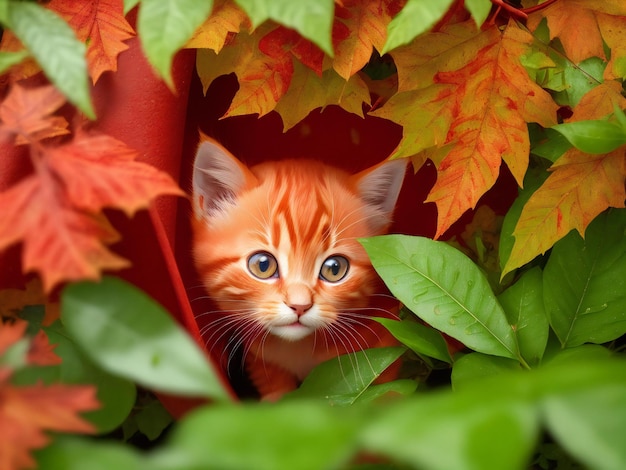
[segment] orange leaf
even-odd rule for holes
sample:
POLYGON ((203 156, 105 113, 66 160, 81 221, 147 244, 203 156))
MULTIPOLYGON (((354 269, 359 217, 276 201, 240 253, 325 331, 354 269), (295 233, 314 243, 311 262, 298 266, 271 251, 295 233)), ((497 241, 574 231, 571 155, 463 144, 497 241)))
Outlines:
POLYGON ((592 89, 584 95, 574 109, 572 116, 567 120, 570 122, 588 120, 595 120, 604 118, 615 111, 613 105, 617 105, 621 109, 626 108, 626 99, 622 96, 621 91, 622 87, 620 83, 616 81, 606 81, 592 89))
POLYGON ((78 38, 87 44, 87 61, 89 73, 92 78, 94 85, 104 71, 117 71, 117 56, 129 47, 125 42, 136 34, 124 17, 123 10, 123 0, 101 0, 85 2, 77 2, 73 0, 52 0, 47 4, 48 8, 60 14, 74 30, 78 38))
POLYGON ((9 136, 17 136, 17 143, 20 144, 70 133, 67 128, 68 122, 62 117, 50 116, 65 103, 65 98, 54 86, 50 85, 29 89, 15 83, 9 93, 0 106, 0 135, 9 136))
POLYGON ((544 253, 574 228, 583 236, 587 226, 596 216, 609 207, 623 207, 626 194, 624 183, 626 176, 626 145, 608 154, 594 155, 584 153, 576 149, 572 149, 565 153, 552 167, 553 172, 543 184, 531 197, 524 207, 514 231, 515 242, 510 256, 503 270, 503 275, 544 253))
POLYGON ((52 174, 43 171, 36 175, 30 176, 0 195, 0 206, 4 208, 5 212, 0 220, 0 250, 22 239, 24 245, 23 250, 23 267, 25 271, 35 270, 41 273, 46 291, 50 291, 58 282, 69 280, 98 279, 101 269, 120 269, 128 266, 128 262, 108 251, 102 243, 111 243, 119 239, 118 235, 110 226, 102 216, 96 216, 75 210, 60 189, 52 174))
POLYGON ((94 213, 106 207, 115 207, 123 210, 130 216, 138 209, 148 207, 150 200, 161 194, 184 195, 168 174, 160 171, 148 164, 134 161, 137 152, 114 138, 104 135, 91 136, 84 134, 79 134, 68 144, 48 149, 46 155, 47 164, 64 183, 64 189, 73 206, 94 213))
MULTIPOLYGON (((449 144, 451 149, 438 165, 438 178, 427 200, 436 203, 438 208, 437 238, 466 211, 475 206, 479 199, 496 181, 502 160, 506 162, 520 186, 528 165, 529 143, 526 122, 537 122, 545 126, 556 124, 556 106, 548 94, 531 80, 519 61, 519 57, 527 52, 532 37, 512 23, 507 26, 503 35, 496 26, 477 34, 469 22, 418 39, 405 51, 416 50, 416 59, 412 69, 417 75, 423 67, 424 72, 421 81, 407 81, 416 89, 399 94, 397 100, 393 98, 375 115, 390 118, 404 126, 403 138, 394 156, 411 156, 432 146, 442 147, 449 144), (434 55, 429 46, 433 45, 440 56, 434 55)), ((408 86, 400 65, 408 62, 400 60, 398 64, 402 90, 408 86)))
POLYGON ((17 318, 17 314, 26 306, 39 305, 45 306, 45 315, 43 321, 43 325, 49 325, 59 318, 59 308, 58 303, 51 303, 45 294, 39 278, 33 278, 26 283, 24 290, 18 289, 8 289, 0 290, 0 317, 13 318, 17 318))
POLYGON ((231 34, 240 32, 242 27, 248 28, 251 26, 249 20, 244 12, 231 0, 221 0, 215 2, 212 13, 196 31, 185 47, 190 48, 199 48, 212 49, 215 53, 219 53, 227 42, 231 34))
MULTIPOLYGON (((387 36, 387 27, 392 17, 391 5, 398 3, 394 0, 351 0, 343 2, 343 6, 335 6, 335 23, 344 24, 347 35, 334 44, 335 56, 333 63, 333 67, 341 77, 347 80, 367 64, 370 59, 373 49, 382 50, 387 36)), ((335 33, 335 38, 339 35, 335 33)))
MULTIPOLYGON (((620 79, 626 78, 626 16, 616 16, 601 14, 598 15, 599 25, 603 39, 611 51, 611 56, 604 73, 605 80, 620 79)), ((623 14, 626 15, 626 10, 623 14)))
POLYGON ((307 116, 312 110, 332 104, 338 105, 347 111, 363 117, 362 107, 364 103, 370 104, 370 97, 368 88, 358 75, 354 75, 347 82, 332 69, 326 70, 321 77, 311 70, 298 62, 294 62, 295 70, 289 89, 277 104, 275 109, 280 115, 284 124, 284 132, 292 127, 307 116))
POLYGON ((28 467, 36 465, 29 453, 31 450, 45 446, 49 440, 43 431, 90 433, 95 431, 92 425, 83 420, 77 413, 93 410, 99 406, 95 396, 95 388, 91 386, 77 386, 55 385, 45 386, 41 384, 25 387, 16 387, 4 382, 0 382, 0 470, 15 470, 28 467))

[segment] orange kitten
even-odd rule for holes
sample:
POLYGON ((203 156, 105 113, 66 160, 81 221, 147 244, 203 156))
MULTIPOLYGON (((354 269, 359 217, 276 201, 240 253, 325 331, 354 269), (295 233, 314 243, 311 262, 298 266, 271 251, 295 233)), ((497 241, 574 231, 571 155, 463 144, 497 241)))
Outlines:
POLYGON ((247 371, 262 397, 270 400, 296 388, 302 379, 318 364, 335 356, 372 347, 396 344, 386 330, 366 316, 380 313, 368 307, 378 279, 358 238, 383 234, 388 228, 405 173, 405 160, 388 161, 354 175, 312 160, 290 160, 264 163, 248 168, 215 141, 205 140, 199 146, 194 163, 193 184, 194 224, 194 255, 197 267, 207 291, 224 316, 217 316, 212 325, 213 338, 228 336, 234 346, 243 346, 247 371))

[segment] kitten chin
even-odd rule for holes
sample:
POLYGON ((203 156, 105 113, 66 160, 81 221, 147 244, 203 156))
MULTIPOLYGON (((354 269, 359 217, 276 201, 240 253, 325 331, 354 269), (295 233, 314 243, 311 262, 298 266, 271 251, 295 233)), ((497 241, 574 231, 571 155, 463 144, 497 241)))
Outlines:
POLYGON ((384 162, 354 175, 312 160, 293 160, 270 162, 248 168, 217 143, 206 139, 199 146, 194 165, 193 183, 194 229, 194 255, 197 267, 209 295, 221 308, 213 325, 209 324, 209 342, 222 337, 229 348, 242 346, 249 375, 262 396, 275 398, 294 388, 315 365, 338 355, 378 346, 394 344, 394 340, 382 326, 370 319, 370 315, 394 316, 372 303, 373 268, 358 238, 384 234, 389 226, 407 164, 399 160, 384 162))

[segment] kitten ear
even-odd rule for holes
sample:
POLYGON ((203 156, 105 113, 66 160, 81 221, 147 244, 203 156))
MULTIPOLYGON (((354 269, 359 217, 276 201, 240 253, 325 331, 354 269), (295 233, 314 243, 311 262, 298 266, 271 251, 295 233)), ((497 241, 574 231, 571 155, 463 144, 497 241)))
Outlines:
POLYGON ((209 216, 219 209, 225 201, 233 201, 242 189, 255 184, 257 180, 247 167, 222 146, 216 142, 205 137, 199 146, 194 160, 193 175, 193 198, 194 212, 198 218, 209 216))
POLYGON ((378 232, 384 231, 391 221, 393 212, 401 189, 407 166, 407 159, 397 159, 385 161, 359 173, 354 176, 357 190, 361 198, 367 205, 371 211, 369 219, 373 229, 378 232))

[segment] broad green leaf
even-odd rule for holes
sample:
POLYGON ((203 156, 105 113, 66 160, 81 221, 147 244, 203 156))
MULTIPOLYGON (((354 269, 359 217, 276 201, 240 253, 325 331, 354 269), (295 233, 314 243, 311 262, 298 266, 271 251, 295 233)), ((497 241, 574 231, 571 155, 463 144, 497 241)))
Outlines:
POLYGON ((425 238, 400 235, 389 235, 359 240, 367 251, 374 267, 394 295, 415 314, 432 326, 479 352, 511 358, 519 358, 519 353, 513 332, 484 275, 470 259, 454 248, 444 243, 425 238))
POLYGON ((380 414, 380 418, 371 419, 361 436, 366 450, 409 464, 413 468, 429 470, 469 469, 494 470, 524 468, 532 452, 539 430, 538 412, 530 401, 514 394, 519 380, 504 381, 496 386, 490 381, 490 386, 464 390, 454 393, 446 392, 423 396, 418 395, 409 400, 404 400, 389 407, 380 414))
POLYGON ((551 434, 568 452, 590 468, 622 470, 626 467, 626 447, 623 442, 626 431, 626 382, 621 384, 607 385, 600 385, 590 390, 584 390, 570 394, 551 397, 545 400, 544 411, 551 434))
POLYGON ((395 398, 394 396, 400 395, 404 396, 413 394, 416 390, 419 384, 414 380, 408 379, 402 379, 398 380, 372 385, 365 390, 354 403, 366 403, 374 401, 386 396, 390 395, 395 398))
POLYGON ((160 436, 167 426, 171 424, 173 420, 172 416, 168 412, 161 403, 161 402, 156 399, 146 406, 141 407, 134 417, 137 425, 137 429, 150 440, 155 440, 160 436))
POLYGON ((497 297, 504 310, 509 322, 513 326, 522 357, 531 365, 539 364, 546 348, 549 334, 549 324, 544 307, 543 296, 543 280, 541 268, 536 267, 526 272, 515 283, 497 297))
POLYGON ((487 18, 491 10, 492 4, 491 0, 465 0, 465 6, 478 26, 480 27, 484 22, 487 18))
POLYGON ((392 364, 400 357, 405 350, 400 347, 389 347, 387 348, 376 348, 343 355, 329 360, 321 364, 311 371, 297 390, 289 394, 289 398, 320 398, 328 400, 333 405, 348 405, 356 402, 372 383, 392 364))
POLYGON ((93 364, 78 347, 62 326, 58 322, 45 329, 47 333, 51 344, 56 344, 54 352, 62 358, 63 362, 57 366, 43 368, 44 376, 39 376, 48 383, 60 381, 69 384, 91 384, 97 387, 97 399, 101 404, 101 408, 95 411, 84 414, 85 418, 94 424, 100 433, 110 432, 122 424, 131 411, 135 403, 136 395, 136 387, 133 382, 106 372, 93 364))
POLYGON ((100 283, 84 282, 70 285, 62 292, 62 320, 67 330, 91 360, 107 371, 135 381, 143 386, 167 393, 207 397, 220 400, 226 399, 227 395, 214 371, 210 366, 206 356, 165 310, 147 295, 134 287, 116 278, 106 277, 100 283))
POLYGON ((531 153, 546 159, 553 163, 567 151, 572 147, 572 145, 565 136, 553 129, 549 128, 544 130, 544 133, 546 140, 538 145, 531 147, 531 153))
POLYGON ((418 355, 422 355, 440 360, 451 364, 452 360, 445 340, 439 331, 414 321, 399 321, 382 318, 375 318, 373 319, 382 324, 393 336, 418 355))
POLYGON ((210 14, 213 4, 213 0, 142 0, 137 21, 138 32, 147 58, 170 87, 174 87, 171 74, 171 66, 175 53, 184 46, 196 30, 210 14))
POLYGON ((544 300, 547 314, 552 328, 560 340, 563 347, 577 346, 587 342, 600 344, 617 338, 626 333, 626 209, 611 209, 596 218, 587 228, 585 241, 576 232, 572 232, 555 244, 544 270, 544 300))
POLYGON ((579 121, 561 124, 551 127, 565 136, 572 145, 581 151, 593 154, 603 154, 608 153, 626 144, 626 131, 615 123, 603 120, 593 120, 589 121, 579 121))
POLYGON ((295 30, 302 36, 316 44, 327 54, 332 57, 334 55, 331 35, 334 16, 334 0, 235 0, 238 5, 246 12, 255 27, 269 19, 295 30))
POLYGON ((40 66, 50 81, 75 105, 89 118, 95 119, 95 113, 91 102, 86 61, 86 46, 78 40, 69 25, 58 15, 34 2, 13 2, 9 3, 9 18, 7 25, 20 40, 40 66))
POLYGON ((58 436, 51 445, 35 453, 37 468, 44 469, 85 470, 109 470, 113 469, 124 470, 142 470, 146 468, 142 463, 143 458, 129 446, 124 446, 119 443, 108 442, 83 438, 64 436, 58 436))
POLYGON ((12 52, 0 52, 0 73, 3 73, 7 70, 14 65, 18 64, 30 55, 25 49, 24 51, 12 52))
POLYGON ((394 17, 388 26, 388 34, 386 42, 381 53, 384 54, 397 47, 409 43, 419 35, 427 31, 439 21, 445 14, 452 4, 454 0, 440 0, 436 1, 428 0, 408 0, 406 4, 396 17, 394 17))
POLYGON ((323 403, 306 401, 287 401, 276 404, 214 405, 201 408, 184 418, 172 432, 168 447, 152 454, 146 462, 151 470, 167 469, 274 470, 283 469, 312 470, 342 468, 355 450, 355 437, 362 421, 352 408, 332 408, 323 403))
POLYGON ((463 356, 455 362, 452 371, 452 385, 454 390, 458 390, 470 383, 511 371, 517 371, 521 370, 519 362, 508 358, 487 355, 480 353, 471 353, 463 356))
POLYGON ((600 58, 596 57, 592 57, 583 61, 578 64, 574 64, 568 59, 562 56, 558 53, 553 52, 552 56, 560 66, 561 73, 557 75, 558 80, 553 80, 552 83, 561 81, 561 88, 559 91, 558 86, 552 88, 551 83, 546 83, 544 87, 554 89, 558 92, 555 95, 555 101, 560 104, 569 106, 573 108, 577 105, 585 94, 603 82, 603 74, 607 64, 600 58))

